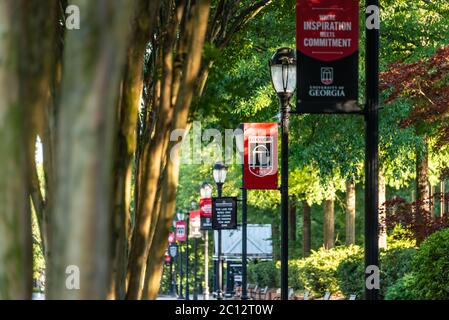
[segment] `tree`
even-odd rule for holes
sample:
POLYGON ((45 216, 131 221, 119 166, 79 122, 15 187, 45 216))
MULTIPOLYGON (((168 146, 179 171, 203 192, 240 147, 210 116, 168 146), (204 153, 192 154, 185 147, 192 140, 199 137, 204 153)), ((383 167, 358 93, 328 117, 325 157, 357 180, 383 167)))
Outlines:
POLYGON ((110 229, 113 179, 112 178, 114 134, 117 102, 119 97, 119 85, 123 69, 128 31, 123 25, 129 22, 132 5, 128 1, 118 0, 112 2, 106 0, 101 3, 80 1, 77 4, 83 13, 80 30, 68 32, 65 41, 65 46, 61 96, 57 127, 56 158, 56 193, 51 233, 52 241, 51 280, 48 295, 50 299, 105 299, 110 281, 108 262, 111 246, 110 229), (80 284, 79 290, 71 290, 66 284, 66 271, 72 265, 74 270, 79 270, 80 284))
POLYGON ((21 11, 24 7, 22 2, 2 1, 0 5, 0 31, 2 38, 0 49, 0 94, 2 98, 0 102, 0 220, 0 299, 29 299, 31 294, 32 260, 31 223, 30 202, 28 201, 26 155, 21 148, 27 143, 28 133, 25 118, 26 113, 31 110, 26 98, 22 94, 24 88, 21 84, 21 80, 26 80, 21 76, 29 72, 29 64, 25 63, 19 59, 22 48, 19 36, 21 32, 30 31, 19 20, 15 19, 16 14, 27 14, 21 11))
POLYGON ((355 244, 355 227, 356 205, 355 183, 351 180, 346 181, 346 233, 346 237, 345 241, 346 245, 355 244))
POLYGON ((131 232, 131 212, 133 161, 137 147, 137 123, 143 90, 144 76, 144 55, 156 24, 156 15, 159 10, 160 1, 154 1, 138 0, 135 6, 131 26, 131 33, 127 49, 126 64, 122 81, 122 94, 118 108, 118 125, 116 131, 116 141, 114 171, 114 213, 112 229, 113 243, 111 262, 113 268, 109 298, 124 299, 126 292, 126 271, 129 246, 128 242, 131 232))

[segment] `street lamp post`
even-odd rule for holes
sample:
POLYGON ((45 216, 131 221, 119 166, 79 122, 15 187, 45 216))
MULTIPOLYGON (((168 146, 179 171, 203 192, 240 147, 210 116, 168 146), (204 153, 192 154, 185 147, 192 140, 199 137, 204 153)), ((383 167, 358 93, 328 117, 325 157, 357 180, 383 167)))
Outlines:
POLYGON ((169 294, 170 296, 174 296, 173 279, 173 257, 170 256, 169 270, 170 284, 169 294))
MULTIPOLYGON (((197 250, 198 244, 198 239, 196 236, 194 239, 194 279, 193 300, 198 300, 198 296, 197 279, 197 274, 198 258, 198 254, 197 250)), ((197 203, 194 201, 192 201, 191 204, 192 210, 198 209, 197 208, 197 203)))
MULTIPOLYGON (((179 291, 180 291, 178 299, 184 299, 183 292, 183 261, 182 257, 181 242, 179 245, 179 257, 180 275, 180 280, 179 291)), ((177 220, 180 221, 184 220, 184 213, 181 211, 180 210, 177 214, 177 220)))
POLYGON ((186 300, 190 300, 189 285, 189 229, 190 221, 189 217, 190 215, 188 210, 186 220, 187 221, 186 226, 186 292, 186 300))
POLYGON ((288 141, 290 101, 296 88, 296 58, 294 50, 287 48, 279 48, 269 61, 271 72, 272 84, 279 98, 281 106, 281 185, 280 189, 281 193, 281 300, 288 300, 288 155, 289 157, 288 141))
MULTIPOLYGON (((204 296, 204 300, 209 300, 209 256, 208 252, 209 250, 208 248, 209 234, 208 230, 204 230, 205 240, 204 239, 205 260, 204 275, 205 279, 204 296)), ((207 199, 212 197, 212 187, 209 183, 205 182, 201 185, 200 194, 202 199, 207 199)))
MULTIPOLYGON (((222 235, 221 230, 218 230, 218 242, 217 246, 218 248, 217 257, 218 263, 217 292, 217 300, 223 300, 223 276, 222 253, 222 235)), ((224 183, 226 179, 227 171, 227 167, 221 162, 217 162, 214 166, 213 171, 213 175, 215 182, 217 186, 217 192, 218 198, 222 198, 222 188, 224 183)))
POLYGON ((198 245, 198 240, 196 237, 194 240, 194 285, 193 300, 198 300, 198 295, 197 280, 197 276, 198 258, 198 251, 197 253, 198 245))
MULTIPOLYGON (((365 262, 365 268, 379 265, 379 255, 378 236, 379 232, 378 209, 379 205, 378 192, 378 179, 379 173, 378 162, 379 124, 379 54, 380 32, 378 28, 367 28, 366 33, 366 102, 365 113, 366 131, 365 138, 366 142, 365 161, 365 262)), ((379 300, 379 290, 376 288, 369 288, 365 285, 365 300, 379 300)), ((379 7, 379 0, 366 0, 366 7, 379 7)), ((369 273, 365 273, 365 278, 369 277, 369 273)), ((368 9, 366 11, 367 17, 369 16, 368 9)))
MULTIPOLYGON (((172 296, 175 296, 176 294, 176 279, 174 263, 175 256, 171 256, 170 265, 170 293, 168 293, 172 296)), ((173 227, 176 232, 176 221, 173 221, 173 227)))

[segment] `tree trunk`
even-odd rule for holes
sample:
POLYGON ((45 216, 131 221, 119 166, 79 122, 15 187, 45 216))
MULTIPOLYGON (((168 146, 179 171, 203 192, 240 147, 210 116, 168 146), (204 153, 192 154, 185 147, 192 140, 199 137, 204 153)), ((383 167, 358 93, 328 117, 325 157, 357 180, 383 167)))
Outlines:
POLYGON ((355 229, 356 207, 356 186, 352 179, 346 182, 346 225, 345 223, 346 231, 346 245, 351 245, 355 244, 356 237, 355 236, 355 229))
POLYGON ((445 214, 445 182, 444 180, 440 182, 440 217, 443 218, 445 214))
POLYGON ((111 264, 112 264, 111 284, 108 299, 124 299, 126 292, 126 274, 128 243, 130 220, 131 186, 133 157, 136 150, 136 128, 143 86, 143 76, 144 54, 153 31, 160 1, 138 0, 134 14, 131 36, 128 46, 127 59, 122 86, 122 95, 118 112, 117 149, 115 153, 114 188, 115 192, 114 203, 113 235, 111 264))
POLYGON ((431 216, 433 219, 435 216, 435 206, 434 202, 435 190, 435 186, 430 185, 430 190, 429 197, 430 205, 429 203, 431 216))
MULTIPOLYGON (((417 203, 416 210, 416 221, 417 225, 423 224, 423 215, 429 212, 430 208, 428 199, 429 195, 428 172, 428 155, 427 144, 423 152, 417 152, 416 163, 416 199, 417 203)), ((418 245, 424 240, 420 236, 416 239, 418 245)))
POLYGON ((306 257, 310 255, 311 251, 311 208, 306 200, 302 200, 303 210, 303 235, 302 233, 303 241, 303 256, 306 257))
POLYGON ((121 78, 126 50, 127 26, 130 20, 131 2, 124 0, 101 0, 93 2, 81 0, 78 4, 81 13, 81 29, 66 33, 61 102, 58 120, 58 137, 56 155, 56 196, 52 229, 53 237, 52 281, 48 299, 105 299, 109 288, 110 272, 110 222, 112 218, 113 172, 113 146, 116 112, 115 107, 119 98, 119 83, 121 78), (77 283, 79 277, 79 289, 77 283))
POLYGON ((50 126, 54 126, 55 97, 59 82, 57 72, 61 62, 62 45, 60 40, 64 31, 60 24, 60 3, 56 0, 52 0, 44 3, 36 1, 22 1, 21 11, 24 16, 22 20, 24 29, 21 36, 21 53, 20 62, 25 65, 21 68, 22 78, 21 83, 23 87, 21 96, 27 109, 27 142, 28 186, 32 202, 35 210, 41 237, 41 245, 47 267, 45 273, 49 273, 48 263, 51 258, 49 233, 54 192, 54 177, 53 166, 48 164, 53 160, 53 147, 50 136, 50 126), (39 181, 36 163, 36 143, 37 135, 39 135, 43 147, 44 167, 44 181, 39 181))
POLYGON ((160 103, 158 107, 158 118, 154 135, 149 146, 145 146, 142 156, 142 165, 146 167, 143 170, 142 184, 139 188, 139 195, 135 227, 133 234, 127 272, 128 288, 126 298, 132 300, 139 299, 143 288, 143 282, 149 244, 151 224, 155 223, 155 212, 154 207, 156 199, 156 192, 162 166, 161 165, 162 160, 165 153, 165 140, 173 115, 173 110, 171 106, 172 79, 173 77, 172 44, 174 40, 173 34, 169 33, 166 37, 163 52, 163 68, 162 85, 160 103))
POLYGON ((34 129, 26 127, 27 112, 31 112, 23 99, 23 89, 20 76, 23 66, 27 67, 32 65, 33 61, 20 61, 21 49, 22 51, 20 40, 27 28, 22 28, 23 16, 25 8, 20 1, 0 1, 0 8, 0 125, 0 299, 30 299, 32 288, 31 216, 27 181, 27 162, 25 149, 27 145, 30 134, 34 129))
MULTIPOLYGON (((203 14, 205 10, 209 11, 210 1, 201 0, 193 1, 162 1, 162 8, 160 17, 163 36, 157 39, 159 43, 164 43, 164 38, 171 34, 173 30, 171 24, 164 23, 167 19, 167 9, 175 8, 175 13, 179 27, 174 36, 176 40, 171 52, 175 52, 171 81, 171 107, 178 110, 180 106, 183 110, 178 119, 187 118, 193 95, 201 96, 207 77, 209 63, 204 64, 201 70, 201 63, 196 64, 195 60, 185 57, 194 56, 201 61, 201 51, 204 46, 204 40, 198 41, 203 37, 201 28, 207 29, 207 19, 203 14), (203 13, 195 12, 200 7, 203 13)), ((135 223, 141 229, 134 232, 127 278, 130 284, 126 298, 134 299, 139 298, 143 271, 145 267, 144 262, 163 261, 150 259, 148 252, 154 249, 153 245, 157 247, 167 239, 153 237, 156 223, 166 212, 156 210, 158 200, 154 189, 159 190, 160 174, 161 170, 157 172, 158 176, 151 175, 149 169, 154 159, 160 159, 164 162, 164 157, 150 156, 149 148, 145 147, 141 157, 138 161, 141 168, 145 168, 145 172, 140 173, 143 182, 137 187, 138 201, 137 219, 141 220, 145 224, 135 223), (154 187, 156 182, 159 188, 154 187), (154 190, 148 191, 148 187, 154 190), (154 179, 151 183, 149 178, 154 179)), ((248 5, 244 5, 237 2, 227 5, 221 0, 215 9, 215 18, 211 20, 210 26, 216 26, 215 32, 211 32, 210 43, 217 48, 223 49, 234 34, 238 31, 262 9, 269 4, 271 0, 264 0, 248 5)), ((164 100, 165 90, 164 83, 168 78, 164 75, 156 77, 161 82, 160 95, 157 104, 159 109, 164 100)), ((157 116, 157 126, 163 121, 171 122, 173 109, 168 112, 161 112, 161 116, 157 116)), ((164 199, 169 196, 177 187, 177 180, 175 184, 171 183, 169 193, 160 196, 164 199)), ((156 127, 155 135, 165 136, 169 130, 161 130, 156 127)), ((171 151, 171 147, 167 151, 163 145, 163 153, 168 155, 171 151)), ((178 129, 185 129, 185 124, 171 128, 178 129)), ((171 176, 170 169, 166 170, 167 174, 171 176)), ((158 248, 155 254, 160 255, 158 248)), ((167 208, 171 208, 172 204, 168 204, 167 208)), ((158 140, 155 136, 151 140, 158 140)), ((180 170, 174 166, 173 170, 180 170)), ((174 124, 178 120, 174 119, 174 124)), ((156 279, 160 276, 156 275, 156 279)))
POLYGON ((386 217, 386 208, 384 204, 385 204, 386 200, 386 181, 383 172, 379 172, 379 196, 378 194, 379 200, 379 222, 380 226, 379 231, 379 237, 378 241, 379 249, 387 249, 387 240, 386 217))
POLYGON ((290 199, 290 205, 289 210, 290 208, 289 215, 290 213, 289 221, 290 241, 294 242, 295 240, 296 242, 296 232, 297 228, 296 226, 297 222, 296 215, 296 211, 297 207, 296 202, 297 200, 295 195, 292 195, 290 199))
POLYGON ((160 213, 157 223, 157 228, 158 232, 154 234, 149 252, 146 276, 148 288, 144 294, 144 298, 155 299, 159 290, 160 284, 160 274, 161 270, 160 261, 162 261, 166 246, 168 233, 172 224, 172 219, 176 204, 176 195, 179 178, 180 160, 179 138, 185 138, 189 129, 188 122, 189 109, 194 95, 195 83, 201 67, 202 51, 204 44, 210 8, 210 0, 198 0, 191 10, 191 16, 189 29, 192 30, 194 25, 196 30, 192 34, 188 49, 188 54, 183 74, 183 78, 179 93, 177 97, 175 108, 175 114, 172 126, 172 133, 166 156, 167 162, 161 192, 161 203, 160 213), (179 129, 185 130, 182 136, 177 135, 179 129), (159 264, 155 268, 153 264, 159 264))
POLYGON ((334 247, 334 201, 333 199, 329 199, 324 202, 324 210, 323 233, 323 244, 325 249, 330 249, 334 247))
POLYGON ((428 201, 429 195, 430 189, 429 191, 428 174, 428 152, 427 145, 425 149, 422 153, 418 152, 417 156, 416 169, 416 200, 420 202, 425 202, 420 204, 425 211, 430 211, 430 207, 428 201))

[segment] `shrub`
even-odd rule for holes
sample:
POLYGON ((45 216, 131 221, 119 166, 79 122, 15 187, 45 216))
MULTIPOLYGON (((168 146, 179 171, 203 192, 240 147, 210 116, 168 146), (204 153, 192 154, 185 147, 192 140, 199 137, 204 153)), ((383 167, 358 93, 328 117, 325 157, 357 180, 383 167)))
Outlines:
POLYGON ((417 251, 415 248, 407 247, 394 247, 388 250, 381 255, 381 295, 384 296, 388 290, 388 288, 392 286, 400 279, 406 274, 412 270, 412 266, 414 257, 417 251))
POLYGON ((398 280, 392 285, 388 287, 385 295, 385 300, 413 300, 417 299, 416 282, 415 273, 408 273, 398 280))
MULTIPOLYGON (((406 274, 412 270, 412 262, 416 251, 411 242, 402 239, 389 242, 389 249, 381 252, 380 259, 380 267, 381 271, 380 280, 380 295, 384 296, 388 289, 392 285, 406 274)), ((365 285, 365 277, 364 272, 365 271, 363 250, 353 255, 348 256, 337 268, 337 276, 341 292, 346 296, 356 293, 358 297, 363 297, 365 285)))
POLYGON ((311 291, 312 294, 322 296, 327 291, 334 293, 340 293, 340 289, 337 277, 337 268, 344 260, 351 256, 361 252, 360 246, 349 246, 347 247, 338 247, 328 250, 322 248, 312 253, 312 255, 304 259, 291 261, 290 266, 291 273, 290 282, 294 289, 299 290, 306 290, 311 291))
POLYGON ((337 269, 337 278, 339 283, 340 291, 348 298, 351 294, 355 294, 361 299, 364 295, 365 282, 364 277, 364 256, 362 251, 353 255, 348 256, 345 260, 341 262, 337 269))
POLYGON ((417 253, 413 262, 413 270, 415 274, 417 298, 422 299, 429 299, 434 300, 445 299, 449 299, 449 228, 441 231, 436 232, 426 239, 421 245, 417 253))
POLYGON ((265 287, 267 286, 271 288, 278 287, 280 286, 280 274, 279 270, 276 266, 276 263, 272 261, 262 261, 264 262, 253 263, 248 265, 248 278, 249 282, 257 284, 260 287, 265 287))

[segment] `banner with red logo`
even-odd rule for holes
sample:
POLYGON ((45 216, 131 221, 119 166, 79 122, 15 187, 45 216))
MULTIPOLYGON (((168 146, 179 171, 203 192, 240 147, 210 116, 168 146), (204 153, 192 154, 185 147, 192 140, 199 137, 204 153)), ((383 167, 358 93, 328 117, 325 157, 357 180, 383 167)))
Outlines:
POLYGON ((297 0, 297 27, 298 93, 297 111, 301 113, 341 113, 359 111, 357 104, 358 96, 359 26, 359 0, 297 0))
POLYGON ((244 123, 244 189, 278 189, 278 123, 244 123))
POLYGON ((187 234, 186 229, 187 231, 186 225, 187 227, 186 221, 177 221, 176 224, 176 233, 175 238, 176 236, 176 241, 181 242, 185 242, 187 238, 187 234))
POLYGON ((200 207, 201 219, 201 230, 212 230, 212 198, 202 198, 199 203, 200 207))
POLYGON ((168 237, 168 241, 169 245, 173 244, 175 241, 175 234, 174 232, 170 232, 168 237))
POLYGON ((189 227, 189 237, 192 238, 201 238, 202 234, 201 233, 201 214, 199 210, 197 211, 191 211, 189 217, 190 226, 189 227))
POLYGON ((164 254, 164 260, 166 264, 169 264, 171 261, 171 257, 167 249, 164 254))
POLYGON ((212 217, 212 198, 202 198, 199 203, 201 215, 201 217, 208 217, 208 218, 212 217))

